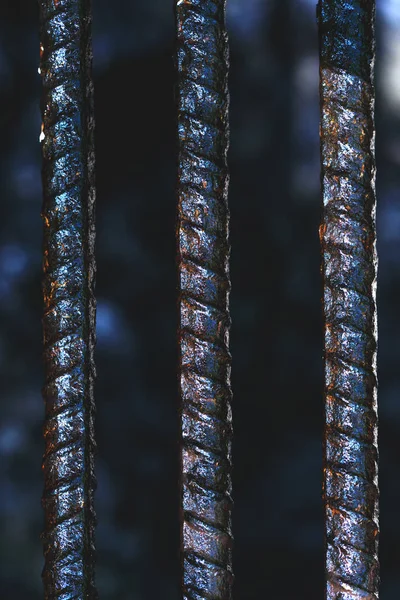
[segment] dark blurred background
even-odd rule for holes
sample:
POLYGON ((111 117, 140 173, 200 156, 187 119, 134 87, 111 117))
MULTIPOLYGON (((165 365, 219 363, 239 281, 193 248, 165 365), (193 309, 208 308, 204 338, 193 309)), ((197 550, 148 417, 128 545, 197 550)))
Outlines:
MULTIPOLYGON (((315 0, 228 0, 228 21, 231 49, 230 91, 231 95, 230 199, 231 219, 231 292, 234 411, 234 472, 235 600, 323 598, 323 514, 321 501, 323 401, 321 282, 318 231, 320 221, 318 55, 315 0)), ((97 170, 97 417, 97 582, 102 600, 179 600, 177 394, 175 223, 175 137, 173 45, 174 31, 173 0, 93 0, 93 27, 97 170)), ((2 0, 0 7, 0 504, 0 596, 6 600, 42 599, 41 494, 42 422, 43 418, 41 344, 41 208, 38 7, 36 0, 2 0)), ((400 596, 400 371, 400 5, 397 0, 378 0, 377 104, 379 303, 380 452, 382 600, 394 600, 400 596)))

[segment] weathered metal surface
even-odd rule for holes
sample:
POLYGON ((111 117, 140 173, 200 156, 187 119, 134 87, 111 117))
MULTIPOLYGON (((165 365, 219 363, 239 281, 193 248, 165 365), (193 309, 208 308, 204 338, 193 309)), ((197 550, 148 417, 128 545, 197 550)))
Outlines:
POLYGON ((371 0, 320 0, 318 10, 320 42, 321 144, 322 178, 324 209, 320 235, 323 253, 325 335, 325 384, 326 418, 324 488, 326 514, 326 596, 328 600, 377 599, 379 582, 378 547, 377 426, 377 393, 376 360, 377 336, 375 291, 377 265, 375 233, 374 87, 373 80, 375 2, 371 0))
POLYGON ((46 414, 44 430, 45 450, 43 465, 45 484, 43 503, 45 513, 44 546, 45 565, 43 571, 44 595, 46 599, 93 599, 97 597, 94 585, 94 528, 93 493, 94 485, 93 454, 95 445, 93 430, 93 384, 95 373, 93 354, 95 341, 94 258, 94 177, 93 114, 91 68, 91 15, 90 2, 85 0, 40 0, 40 70, 43 86, 42 107, 43 121, 41 138, 43 157, 44 278, 43 282, 44 308, 43 324, 45 377, 44 395, 46 414))
POLYGON ((230 320, 228 306, 230 284, 228 268, 229 255, 228 228, 229 217, 227 201, 228 183, 227 159, 228 139, 228 44, 225 23, 225 0, 180 0, 176 2, 178 87, 177 91, 179 154, 178 179, 178 251, 180 286, 180 378, 182 409, 182 550, 183 573, 182 594, 185 600, 227 600, 232 598, 231 467, 231 416, 230 357, 228 346, 230 320))

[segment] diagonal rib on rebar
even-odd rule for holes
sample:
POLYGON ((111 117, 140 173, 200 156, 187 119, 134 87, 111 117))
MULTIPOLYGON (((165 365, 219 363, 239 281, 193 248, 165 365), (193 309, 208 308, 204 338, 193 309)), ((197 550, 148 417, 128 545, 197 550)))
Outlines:
POLYGON ((376 318, 376 272, 377 268, 375 215, 374 92, 373 79, 375 2, 363 0, 340 1, 321 0, 318 7, 320 38, 321 150, 323 202, 323 219, 320 232, 323 257, 325 335, 325 407, 326 411, 324 493, 326 513, 326 600, 361 599, 377 600, 379 592, 379 567, 377 554, 379 527, 378 518, 377 451, 377 389, 376 366, 377 333, 376 318))
POLYGON ((93 507, 94 476, 93 461, 94 446, 93 417, 94 410, 93 385, 95 374, 93 355, 95 341, 94 258, 94 172, 93 115, 91 71, 90 3, 85 0, 40 0, 40 70, 43 86, 42 105, 43 199, 44 241, 43 281, 44 309, 43 321, 45 380, 43 392, 46 408, 44 431, 45 449, 43 464, 45 483, 43 498, 45 525, 43 536, 45 563, 43 571, 44 595, 46 599, 65 598, 95 599, 97 595, 94 585, 94 550, 93 546, 95 517, 93 507))
POLYGON ((182 420, 182 512, 183 599, 228 600, 232 598, 231 467, 231 418, 230 355, 228 347, 230 321, 228 303, 230 285, 228 265, 229 255, 228 230, 229 217, 227 201, 228 175, 226 158, 228 146, 228 45, 225 24, 225 0, 176 2, 178 88, 177 94, 179 158, 178 173, 178 246, 180 305, 180 380, 182 420))

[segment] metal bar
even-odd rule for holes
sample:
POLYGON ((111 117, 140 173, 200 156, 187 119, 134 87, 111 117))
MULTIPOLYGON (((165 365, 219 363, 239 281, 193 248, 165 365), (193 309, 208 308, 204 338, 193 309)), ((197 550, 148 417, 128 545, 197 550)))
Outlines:
POLYGON ((40 71, 43 85, 42 108, 43 121, 41 137, 43 158, 44 277, 43 282, 44 306, 43 328, 44 342, 45 386, 43 392, 46 408, 44 431, 45 451, 43 462, 45 486, 42 504, 45 512, 44 547, 45 564, 43 569, 44 595, 46 599, 96 599, 97 595, 94 584, 94 533, 95 517, 93 507, 94 476, 93 459, 94 450, 93 415, 94 410, 93 387, 95 372, 93 357, 95 341, 95 308, 94 291, 95 271, 94 248, 95 231, 94 218, 95 191, 94 186, 93 98, 91 74, 91 8, 89 0, 40 0, 40 71))
POLYGON ((377 599, 379 582, 378 546, 377 423, 377 388, 376 365, 377 332, 376 315, 376 276, 377 266, 375 228, 375 180, 374 83, 373 79, 375 0, 320 0, 318 7, 320 46, 321 147, 323 202, 323 218, 320 233, 323 256, 325 337, 325 396, 326 406, 324 493, 326 515, 326 598, 330 600, 377 599))
POLYGON ((178 224, 177 229, 180 290, 180 381, 182 420, 182 595, 185 600, 227 600, 232 598, 231 467, 231 416, 230 357, 228 343, 230 322, 228 302, 230 288, 228 231, 229 219, 227 199, 228 187, 227 155, 228 145, 228 43, 225 22, 225 0, 176 0, 178 90, 177 94, 179 159, 178 170, 178 224))

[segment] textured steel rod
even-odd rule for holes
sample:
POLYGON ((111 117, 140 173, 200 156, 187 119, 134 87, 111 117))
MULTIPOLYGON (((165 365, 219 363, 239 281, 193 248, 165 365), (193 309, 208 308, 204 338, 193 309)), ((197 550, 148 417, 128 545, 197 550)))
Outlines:
POLYGON ((321 146, 323 202, 323 220, 320 231, 323 255, 325 336, 325 401, 326 410, 324 495, 326 515, 326 598, 330 600, 377 599, 379 582, 378 546, 377 423, 377 388, 376 365, 377 332, 376 317, 376 274, 377 268, 375 223, 374 84, 373 80, 375 4, 374 0, 320 0, 318 7, 320 46, 321 146))
POLYGON ((228 344, 230 322, 228 302, 230 288, 228 227, 229 219, 227 199, 228 187, 227 153, 228 147, 228 42, 225 24, 225 0, 176 0, 178 95, 178 132, 179 154, 178 177, 178 224, 177 228, 180 287, 180 378, 182 421, 182 597, 186 600, 227 600, 232 598, 231 469, 231 417, 230 356, 228 344))
POLYGON ((43 85, 42 108, 43 122, 41 135, 43 159, 44 278, 43 283, 44 307, 43 327, 45 375, 44 397, 46 409, 44 430, 45 446, 43 465, 45 483, 43 505, 45 514, 44 545, 45 564, 43 569, 44 595, 46 599, 97 599, 94 583, 94 548, 93 544, 95 517, 93 507, 94 474, 93 463, 94 448, 93 417, 94 408, 93 387, 95 372, 93 354, 95 341, 94 258, 94 129, 91 69, 92 56, 91 41, 91 8, 89 0, 40 0, 40 71, 43 85))

